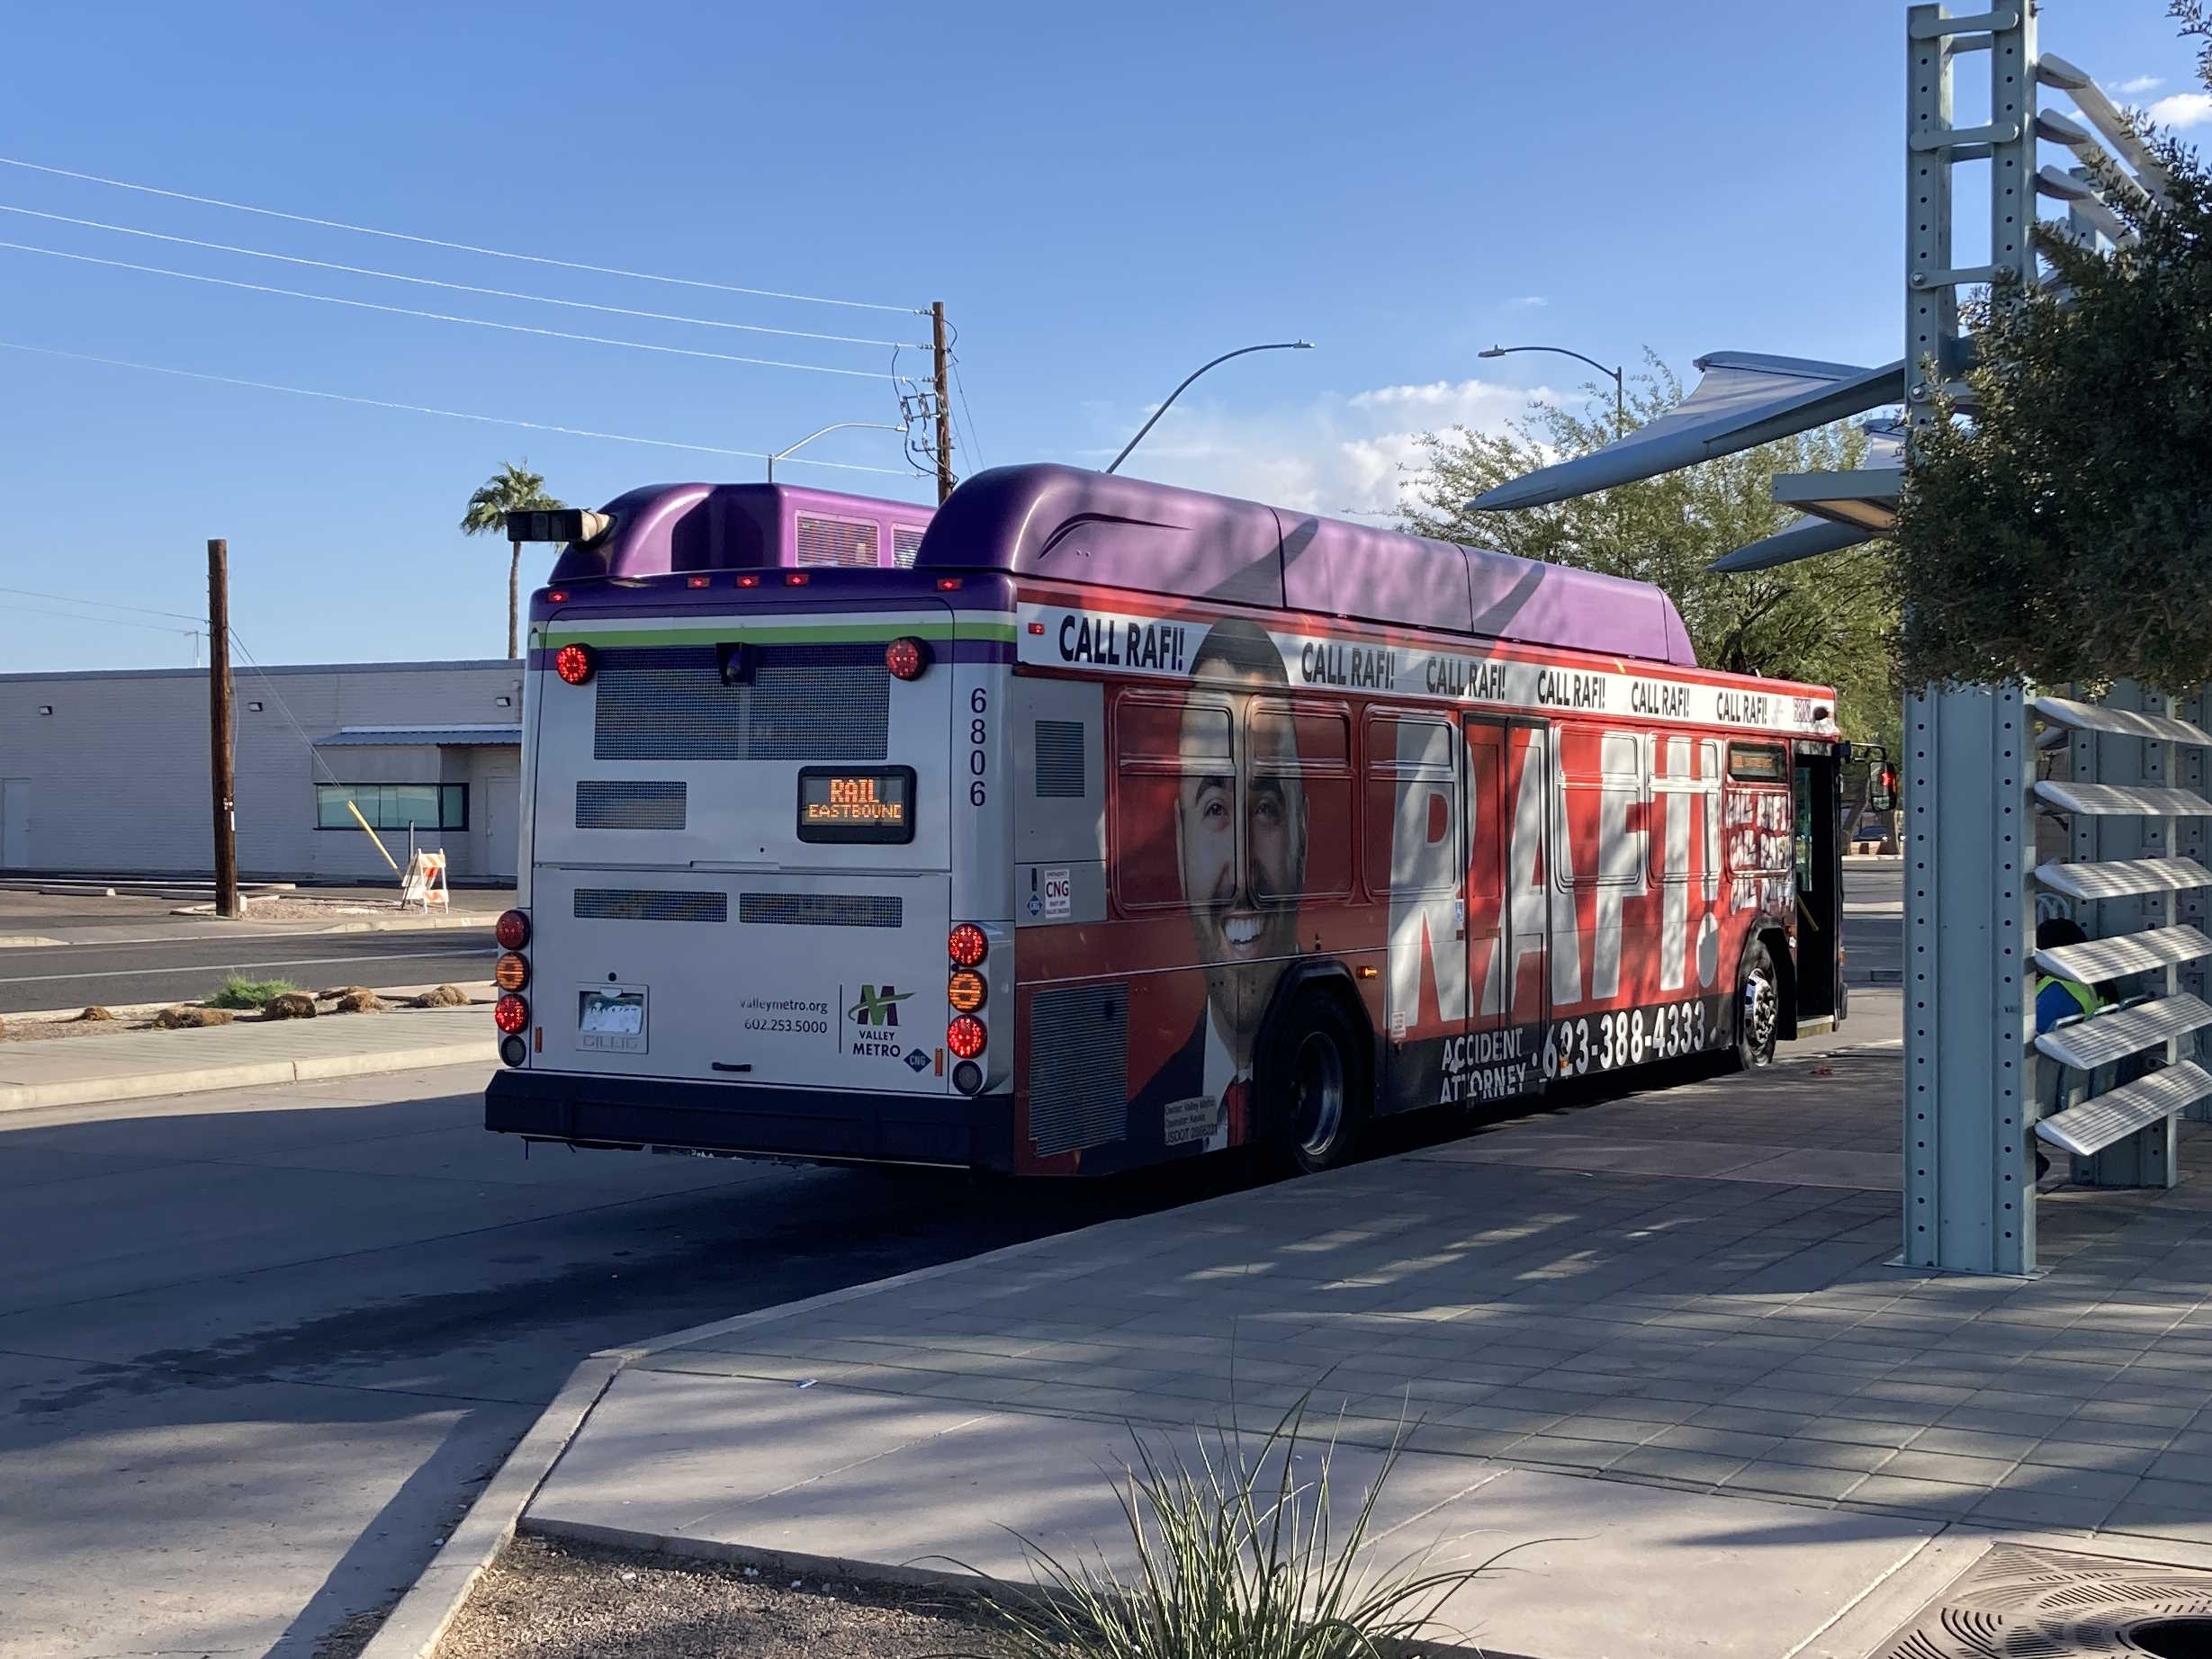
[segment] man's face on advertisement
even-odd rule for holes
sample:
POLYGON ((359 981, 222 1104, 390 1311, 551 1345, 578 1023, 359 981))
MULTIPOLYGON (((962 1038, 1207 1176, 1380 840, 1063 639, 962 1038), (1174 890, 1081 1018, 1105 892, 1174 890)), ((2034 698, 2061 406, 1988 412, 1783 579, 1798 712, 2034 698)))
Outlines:
POLYGON ((1297 754, 1289 721, 1267 716, 1251 731, 1247 716, 1252 692, 1280 688, 1261 677, 1222 673, 1203 679, 1232 693, 1226 710, 1218 701, 1195 702, 1185 710, 1182 731, 1182 772, 1177 799, 1177 837, 1183 886, 1201 961, 1208 964, 1209 998, 1217 1028, 1232 1038, 1239 1066, 1249 1063, 1249 1045, 1282 960, 1296 951, 1297 901, 1303 880, 1307 835, 1306 802, 1296 776, 1278 774, 1297 754), (1249 747, 1243 758, 1245 861, 1240 878, 1237 856, 1238 770, 1236 749, 1249 747))

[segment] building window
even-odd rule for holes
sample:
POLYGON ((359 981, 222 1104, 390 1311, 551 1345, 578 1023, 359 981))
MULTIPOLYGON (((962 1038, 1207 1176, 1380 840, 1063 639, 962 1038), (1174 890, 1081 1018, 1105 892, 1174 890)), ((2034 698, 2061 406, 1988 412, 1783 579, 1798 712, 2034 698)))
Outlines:
POLYGON ((407 829, 463 830, 467 830, 467 785, 456 784, 317 785, 317 828, 344 830, 358 827, 347 803, 353 803, 373 829, 403 830, 407 829))

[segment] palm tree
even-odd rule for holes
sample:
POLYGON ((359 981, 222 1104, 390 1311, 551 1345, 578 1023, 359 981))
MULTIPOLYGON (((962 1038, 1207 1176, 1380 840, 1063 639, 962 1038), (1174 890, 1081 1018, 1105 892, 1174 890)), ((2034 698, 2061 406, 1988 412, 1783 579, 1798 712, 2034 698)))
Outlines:
MULTIPOLYGON (((526 470, 526 460, 522 463, 507 462, 470 497, 460 528, 468 534, 504 534, 508 512, 559 510, 568 505, 544 492, 543 476, 526 470)), ((509 659, 518 656, 518 579, 521 543, 512 541, 508 586, 507 653, 509 659)))

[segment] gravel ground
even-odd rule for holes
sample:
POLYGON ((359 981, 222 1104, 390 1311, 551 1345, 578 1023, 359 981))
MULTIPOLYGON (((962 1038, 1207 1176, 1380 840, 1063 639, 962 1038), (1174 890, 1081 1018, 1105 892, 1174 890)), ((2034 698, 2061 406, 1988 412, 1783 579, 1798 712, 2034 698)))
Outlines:
POLYGON ((1004 1655, 1011 1653, 971 1603, 947 1592, 831 1587, 810 1578, 799 1591, 730 1565, 518 1538, 480 1581, 437 1650, 437 1659, 941 1659, 947 1655, 1004 1655))

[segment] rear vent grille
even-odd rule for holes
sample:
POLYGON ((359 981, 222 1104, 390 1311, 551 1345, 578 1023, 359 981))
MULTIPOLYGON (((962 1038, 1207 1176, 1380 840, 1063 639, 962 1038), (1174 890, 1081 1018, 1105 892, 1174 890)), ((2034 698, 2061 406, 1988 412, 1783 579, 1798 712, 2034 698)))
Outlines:
POLYGON ((895 524, 893 529, 894 561, 897 568, 904 569, 913 567, 925 533, 922 527, 895 524))
POLYGON ((573 915, 576 919, 708 922, 720 923, 727 920, 727 896, 725 892, 605 888, 579 888, 573 894, 573 915))
POLYGON ((684 781, 581 780, 576 785, 575 828, 581 830, 682 830, 687 823, 687 785, 684 781))
POLYGON ((878 526, 873 522, 841 519, 800 514, 796 517, 796 563, 801 566, 875 568, 878 563, 878 526))
POLYGON ((682 760, 799 759, 828 763, 882 760, 887 754, 889 686, 880 646, 862 642, 760 648, 751 684, 725 685, 715 645, 610 648, 603 652, 597 681, 593 756, 599 760, 682 760))
POLYGON ((1085 794, 1084 725, 1081 721, 1039 720, 1035 722, 1036 793, 1039 798, 1083 798, 1085 794))
POLYGON ((740 923, 788 926, 826 926, 898 928, 903 921, 903 900, 897 896, 877 896, 746 892, 740 895, 740 923))
POLYGON ((1128 1108, 1126 1080, 1127 986, 1114 983, 1040 991, 1031 999, 1028 1086, 1030 1136, 1039 1157, 1052 1156, 1125 1140, 1128 1108))

